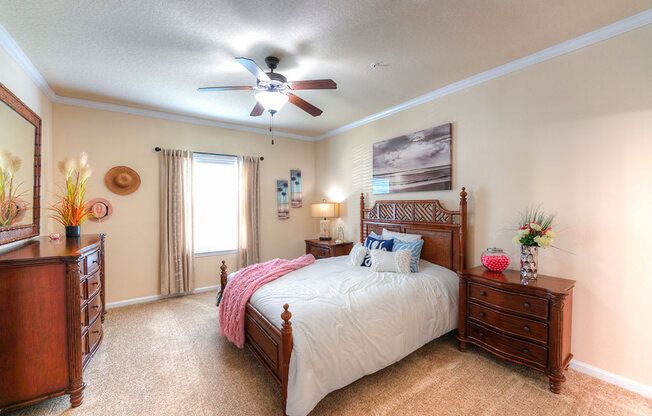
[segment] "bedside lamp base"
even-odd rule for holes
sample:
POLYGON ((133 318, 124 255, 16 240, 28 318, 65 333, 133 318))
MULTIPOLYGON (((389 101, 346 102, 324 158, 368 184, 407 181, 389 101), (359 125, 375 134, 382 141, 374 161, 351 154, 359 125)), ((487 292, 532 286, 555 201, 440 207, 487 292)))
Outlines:
POLYGON ((330 233, 330 221, 326 218, 322 218, 324 219, 320 220, 320 225, 319 240, 325 241, 326 240, 331 240, 330 233))

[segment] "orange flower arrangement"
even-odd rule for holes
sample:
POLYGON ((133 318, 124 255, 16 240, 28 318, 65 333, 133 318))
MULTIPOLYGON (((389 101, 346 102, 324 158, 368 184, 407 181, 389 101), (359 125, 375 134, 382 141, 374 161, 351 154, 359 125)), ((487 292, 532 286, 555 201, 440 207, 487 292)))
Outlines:
POLYGON ((66 227, 71 226, 80 226, 91 214, 88 203, 85 199, 87 181, 92 172, 87 163, 88 155, 82 152, 76 161, 70 157, 65 158, 64 160, 59 162, 59 169, 65 177, 65 185, 66 195, 60 196, 60 200, 50 207, 55 212, 51 217, 66 227))

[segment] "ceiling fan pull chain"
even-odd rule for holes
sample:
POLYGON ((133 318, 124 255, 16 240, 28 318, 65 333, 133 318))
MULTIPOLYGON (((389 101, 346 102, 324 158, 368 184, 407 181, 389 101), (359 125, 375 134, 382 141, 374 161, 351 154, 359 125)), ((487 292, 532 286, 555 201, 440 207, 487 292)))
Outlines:
POLYGON ((274 145, 274 141, 273 124, 273 120, 274 112, 270 111, 270 116, 271 114, 270 121, 270 126, 269 130, 272 138, 271 140, 271 144, 274 145))

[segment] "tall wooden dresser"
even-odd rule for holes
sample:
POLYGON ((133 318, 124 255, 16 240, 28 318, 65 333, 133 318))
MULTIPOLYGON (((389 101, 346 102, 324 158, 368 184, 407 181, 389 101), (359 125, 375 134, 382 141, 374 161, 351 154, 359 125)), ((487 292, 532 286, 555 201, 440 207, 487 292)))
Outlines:
POLYGON ((82 373, 99 346, 103 336, 102 326, 105 312, 105 299, 104 234, 98 235, 84 235, 79 238, 50 241, 48 237, 40 237, 0 251, 0 413, 33 404, 43 400, 69 393, 72 407, 82 405, 84 385, 82 373))

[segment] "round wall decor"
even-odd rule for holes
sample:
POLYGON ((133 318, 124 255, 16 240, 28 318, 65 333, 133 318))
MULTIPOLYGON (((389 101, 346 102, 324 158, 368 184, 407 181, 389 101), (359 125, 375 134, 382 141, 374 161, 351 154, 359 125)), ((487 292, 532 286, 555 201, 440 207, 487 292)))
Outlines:
POLYGON ((127 195, 136 191, 139 187, 141 182, 140 177, 137 172, 130 168, 125 166, 117 166, 110 169, 105 176, 105 183, 108 189, 113 192, 120 195, 127 195))
POLYGON ((95 198, 89 201, 89 209, 92 215, 88 217, 89 221, 98 222, 103 222, 107 220, 112 216, 113 210, 112 206, 109 201, 103 198, 95 198))

